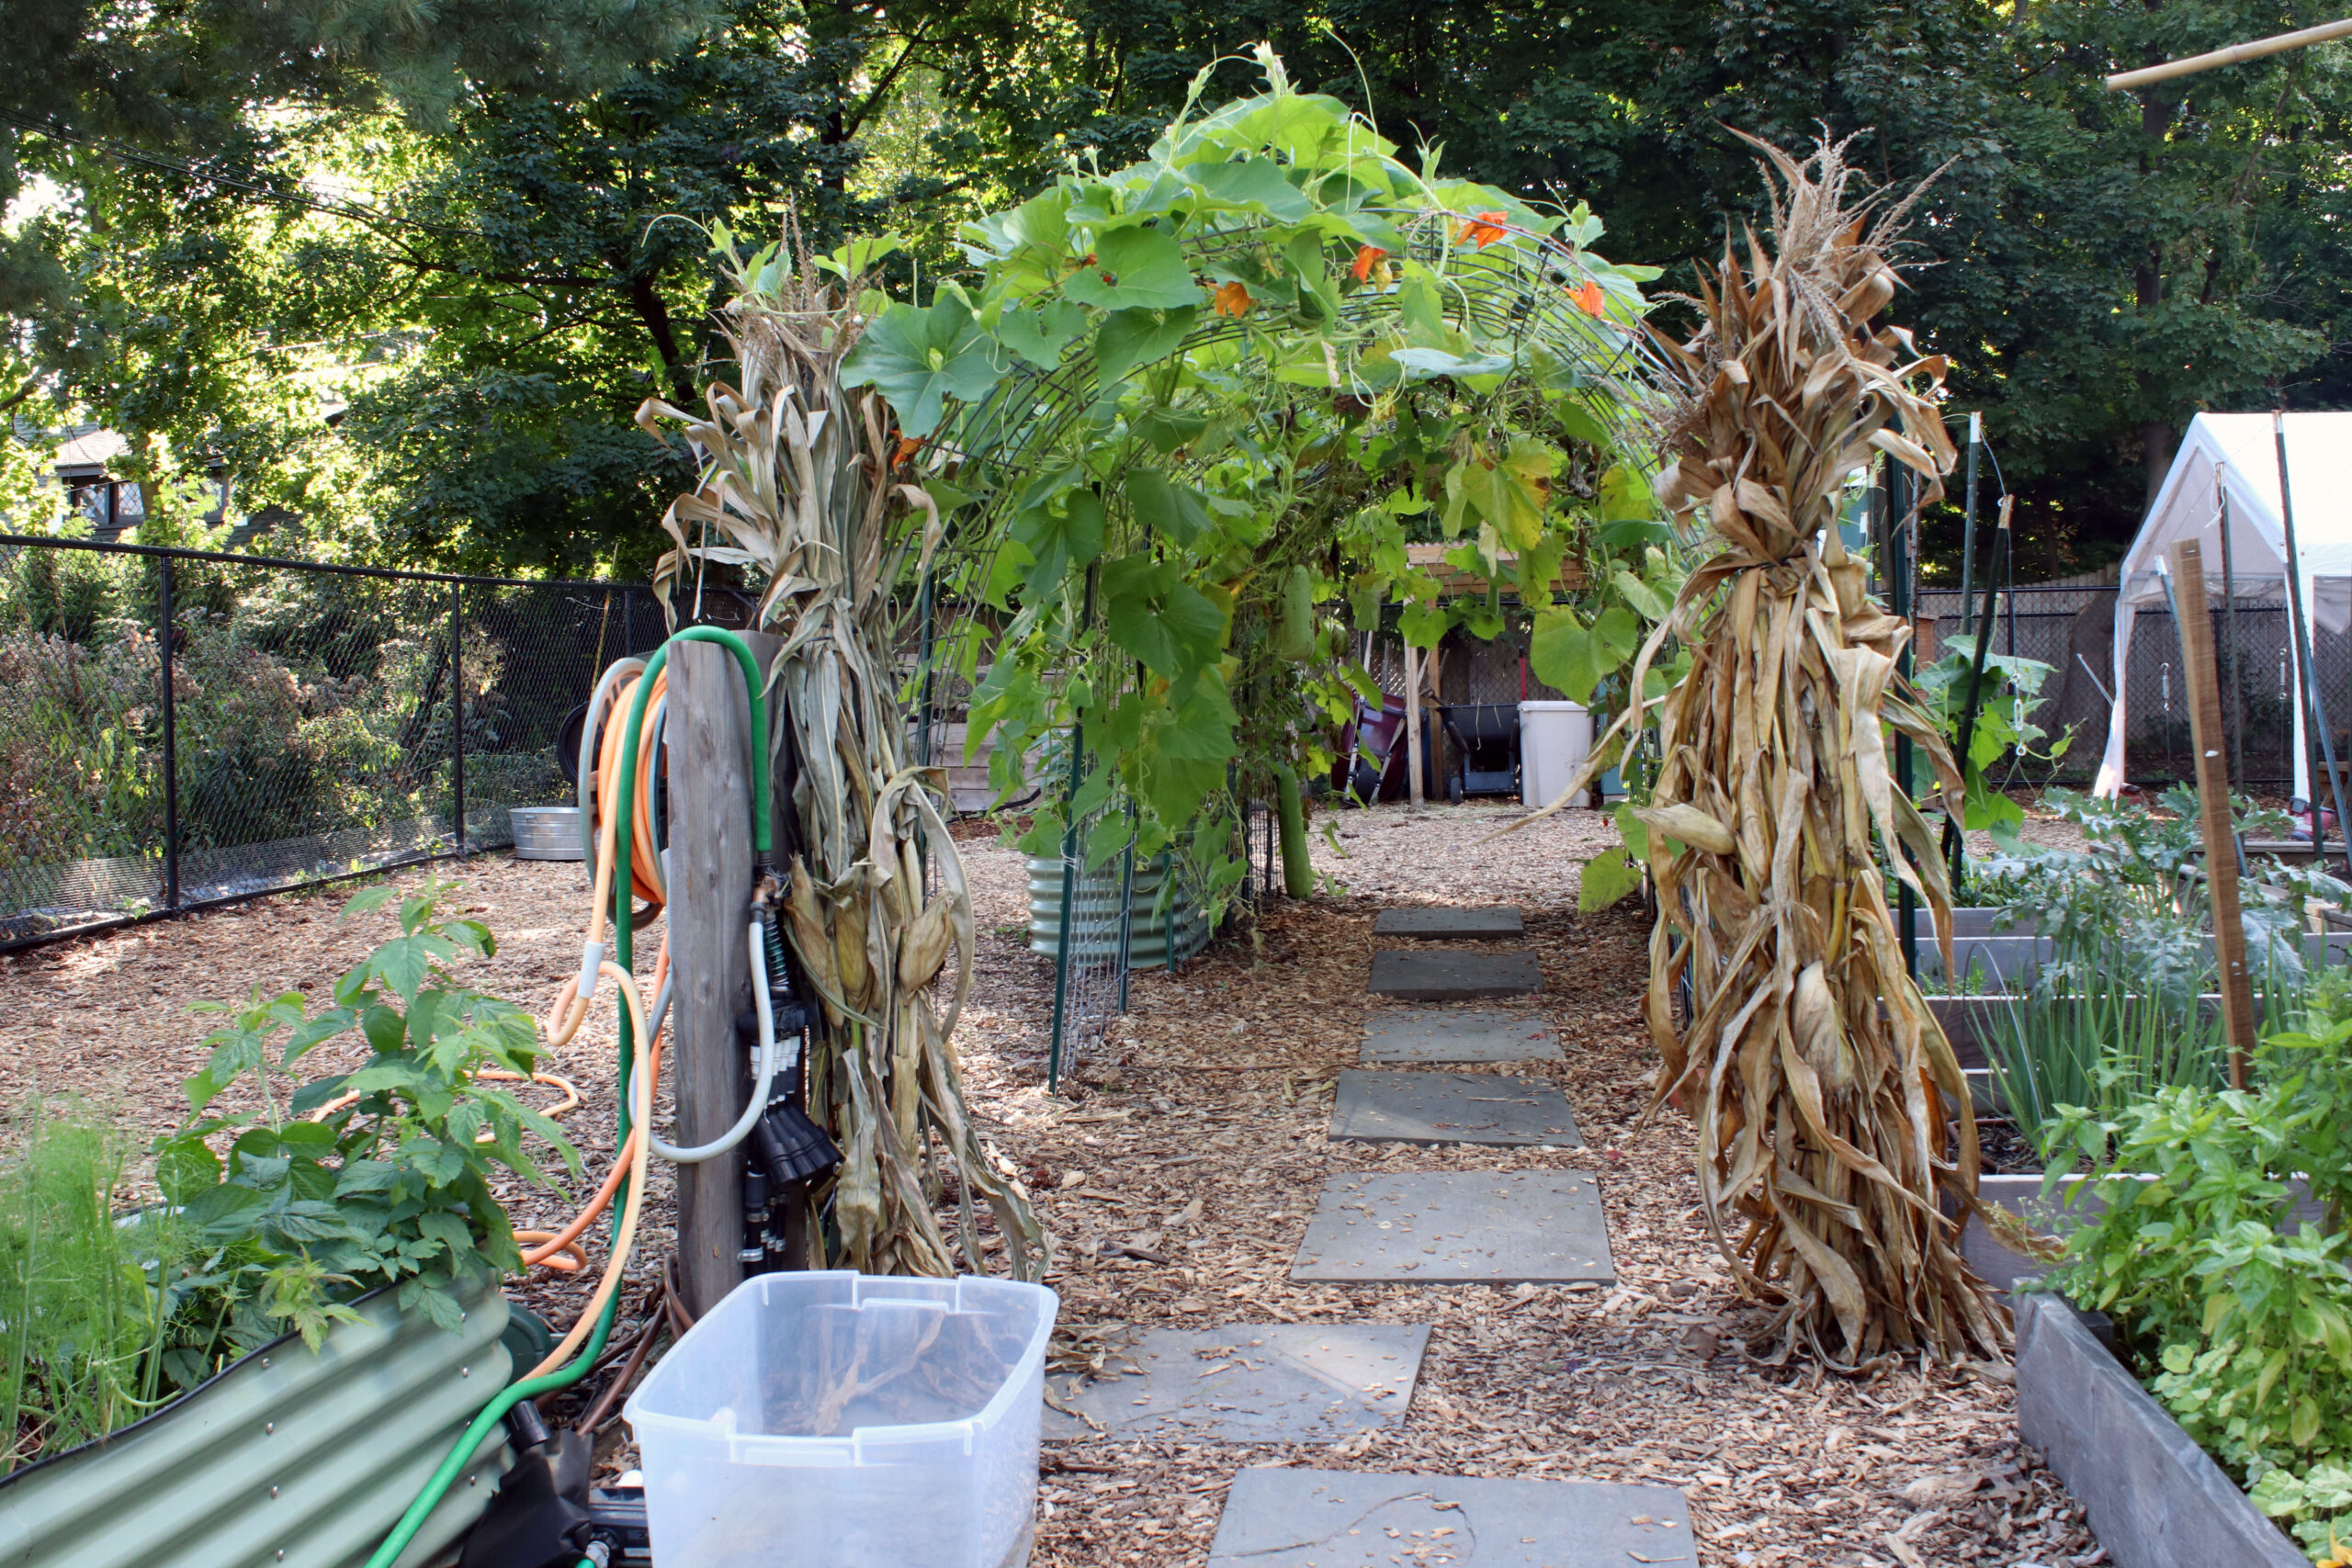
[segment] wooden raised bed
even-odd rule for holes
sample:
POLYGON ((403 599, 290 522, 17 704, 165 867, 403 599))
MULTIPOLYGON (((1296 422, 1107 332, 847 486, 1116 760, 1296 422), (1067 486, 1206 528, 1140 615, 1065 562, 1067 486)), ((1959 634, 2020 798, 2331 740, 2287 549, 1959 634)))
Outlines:
POLYGON ((2093 1533, 2118 1568, 2310 1568, 2309 1560, 2147 1393, 2067 1303, 2052 1294, 2030 1292, 2018 1298, 2017 1389, 2020 1436, 2037 1450, 2084 1507, 2093 1533))

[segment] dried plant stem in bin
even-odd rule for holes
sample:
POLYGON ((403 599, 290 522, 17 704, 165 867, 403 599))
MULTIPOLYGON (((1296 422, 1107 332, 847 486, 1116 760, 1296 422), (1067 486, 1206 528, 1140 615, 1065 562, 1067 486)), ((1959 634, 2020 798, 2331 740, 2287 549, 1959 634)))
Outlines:
POLYGON ((1777 1359, 1801 1345, 1842 1370, 1909 1348, 1946 1360, 2001 1356, 2011 1337, 2006 1315, 1963 1262, 1940 1195, 1974 1209, 1980 1159, 1971 1099, 1952 1051, 1905 969, 1884 891, 1878 845, 1927 906, 1950 967, 1950 895, 1933 827, 1894 781, 1886 726, 1911 739, 1952 802, 1962 785, 1942 735, 1900 689, 1895 665, 1910 629, 1870 599, 1863 565, 1841 547, 1835 513, 1849 475, 1879 453, 1916 472, 1932 502, 1955 456, 1932 395, 1946 368, 1899 329, 1871 324, 1897 295, 1889 253, 1905 209, 1849 193, 1853 178, 1833 143, 1801 162, 1758 142, 1776 176, 1770 247, 1749 233, 1745 262, 1731 244, 1693 301, 1702 322, 1687 343, 1664 343, 1679 384, 1666 432, 1659 496, 1679 517, 1702 509, 1723 550, 1690 577, 1668 621, 1634 667, 1634 689, 1668 634, 1692 650, 1690 674, 1656 706, 1662 763, 1645 819, 1658 907, 1645 1016, 1664 1062, 1657 1096, 1679 1093, 1697 1122, 1702 1207, 1744 1292, 1779 1307, 1777 1359), (1688 1026, 1677 1029, 1672 994, 1687 976, 1693 1003, 1688 1026))
POLYGON ((989 1204, 1013 1278, 1036 1280, 1046 1269, 1046 1237, 1010 1163, 983 1146, 970 1122, 951 1031, 971 989, 976 935, 962 862, 922 772, 905 755, 908 727, 890 660, 905 566, 928 559, 941 540, 937 509, 912 476, 881 400, 843 389, 838 367, 858 337, 857 283, 829 285, 794 243, 782 241, 733 267, 724 328, 740 385, 713 381, 700 414, 649 400, 638 418, 649 431, 682 425, 703 455, 700 488, 675 502, 662 522, 673 543, 654 575, 664 602, 695 592, 707 565, 735 566, 763 586, 756 623, 785 639, 769 676, 779 779, 787 755, 798 764, 792 795, 803 841, 791 864, 786 925, 797 959, 823 1002, 808 1077, 811 1107, 840 1142, 845 1157, 827 1198, 839 1241, 835 1262, 867 1272, 943 1276, 989 1269, 973 1201, 989 1204), (935 1215, 943 1186, 933 1150, 952 1172, 959 1222, 952 1242, 935 1215), (940 892, 926 898, 922 856, 939 872, 940 892))

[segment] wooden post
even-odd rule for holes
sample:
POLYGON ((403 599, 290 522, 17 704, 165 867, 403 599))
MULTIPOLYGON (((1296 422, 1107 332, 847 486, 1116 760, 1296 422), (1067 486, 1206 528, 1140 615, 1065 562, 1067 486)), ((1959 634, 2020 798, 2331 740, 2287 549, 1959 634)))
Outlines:
MULTIPOLYGON (((676 1120, 673 1142, 690 1147, 721 1136, 740 1116, 748 1089, 748 1053, 735 1021, 751 1005, 748 935, 752 868, 749 710, 740 669, 731 652, 709 642, 672 644, 668 671, 669 932, 673 976, 672 1056, 676 1120)), ((733 1152, 676 1169, 677 1241, 681 1282, 690 1310, 699 1317, 744 1279, 741 1156, 733 1152)), ((763 670, 782 645, 772 635, 743 633, 763 670)))
POLYGON ((1419 651, 1408 641, 1404 647, 1406 711, 1404 719, 1407 734, 1408 777, 1408 802, 1413 808, 1420 808, 1425 803, 1422 775, 1423 755, 1420 725, 1421 664, 1419 651))
POLYGON ((1933 664, 1940 656, 1939 634, 1939 616, 1915 614, 1912 618, 1913 637, 1911 647, 1916 665, 1933 664))
POLYGON ((2230 1076, 2233 1088, 2245 1088, 2247 1055, 2255 1042, 2256 1025, 2241 913, 2237 851, 2232 822, 2217 668, 2199 546, 2188 538, 2172 547, 2171 562, 2192 730, 2207 876, 2221 975, 2224 1020, 2230 1044, 2230 1076))

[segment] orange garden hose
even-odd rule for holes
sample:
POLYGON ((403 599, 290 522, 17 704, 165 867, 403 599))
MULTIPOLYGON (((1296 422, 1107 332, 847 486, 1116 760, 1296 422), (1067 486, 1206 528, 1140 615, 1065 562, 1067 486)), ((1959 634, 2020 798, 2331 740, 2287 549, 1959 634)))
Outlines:
MULTIPOLYGON (((631 891, 658 908, 665 899, 651 829, 656 767, 650 765, 666 687, 666 673, 655 675, 639 730, 634 811, 630 811, 631 891)), ((586 1206, 559 1231, 516 1230, 525 1265, 576 1273, 587 1264, 577 1240, 608 1206, 632 1165, 623 1149, 586 1206)), ((597 802, 602 805, 620 799, 627 711, 641 677, 626 681, 613 695, 612 721, 605 725, 597 745, 597 802)), ((601 958, 609 907, 619 813, 605 808, 596 824, 596 871, 589 942, 599 959, 599 972, 617 970, 601 958)), ((550 1047, 559 1049, 574 1038, 589 1014, 589 1003, 581 998, 578 976, 566 980, 543 1024, 550 1047)), ((662 1020, 653 1020, 653 1034, 646 1033, 641 998, 631 989, 639 1038, 648 1041, 648 1068, 658 1066, 662 1020)), ((654 970, 652 990, 658 995, 671 963, 666 932, 654 970)))
MULTIPOLYGON (((651 827, 655 767, 648 765, 666 690, 666 673, 655 676, 640 729, 635 810, 630 811, 630 885, 636 897, 659 908, 666 900, 651 827)), ((596 799, 600 807, 593 911, 586 942, 601 957, 608 921, 615 860, 615 838, 620 815, 610 807, 619 797, 625 718, 605 725, 598 750, 596 799)), ((580 996, 582 976, 568 979, 542 1024, 551 1047, 560 1049, 573 1038, 588 1016, 588 1002, 580 996)), ((625 711, 640 681, 634 679, 623 684, 613 699, 616 714, 625 711)))
POLYGON ((609 976, 619 988, 639 1037, 649 1040, 649 1046, 626 1087, 636 1105, 629 1138, 616 1160, 616 1172, 626 1171, 630 1177, 619 1226, 598 1288, 563 1340, 526 1377, 535 1379, 565 1365, 601 1321, 607 1303, 618 1287, 633 1247, 646 1191, 654 1085, 659 1071, 659 1042, 647 1035, 643 1002, 631 975, 609 960, 600 965, 600 973, 609 976))
MULTIPOLYGON (((546 1266, 568 1272, 576 1271, 585 1261, 576 1244, 576 1238, 605 1210, 629 1168, 627 1159, 618 1157, 587 1206, 560 1232, 517 1230, 514 1234, 518 1243, 531 1244, 523 1255, 526 1266, 546 1266), (560 1254, 576 1261, 558 1261, 560 1254)), ((654 1019, 648 1046, 648 1066, 657 1071, 663 1019, 654 1019)), ((653 991, 659 993, 669 966, 669 949, 665 934, 653 977, 653 991)))

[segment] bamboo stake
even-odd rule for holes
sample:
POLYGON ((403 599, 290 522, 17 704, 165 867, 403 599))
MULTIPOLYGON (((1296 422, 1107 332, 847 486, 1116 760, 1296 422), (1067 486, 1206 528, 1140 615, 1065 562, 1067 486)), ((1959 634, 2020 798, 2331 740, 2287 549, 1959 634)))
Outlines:
POLYGON ((2344 19, 2155 65, 2107 76, 2104 84, 2109 91, 2127 90, 2352 35, 2352 19, 2344 19))
POLYGON ((2217 955, 2221 959, 2223 1015, 2230 1045, 2230 1073, 2233 1088, 2246 1088, 2246 1058, 2255 1042, 2256 1027, 2241 910, 2236 840, 2233 835, 2222 731, 2218 673, 2199 547, 2196 539, 2184 539, 2173 546, 2171 561, 2196 762, 2202 835, 2217 955))

